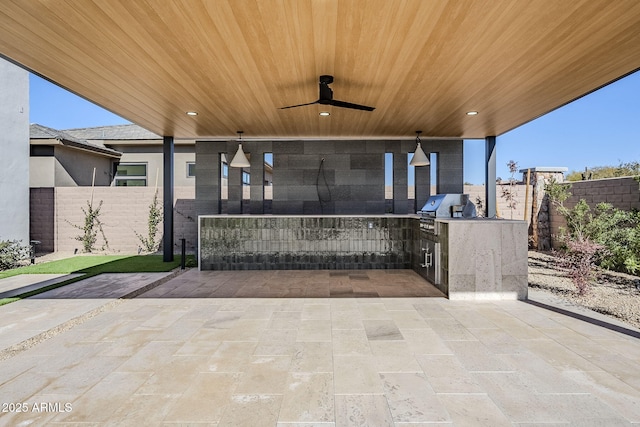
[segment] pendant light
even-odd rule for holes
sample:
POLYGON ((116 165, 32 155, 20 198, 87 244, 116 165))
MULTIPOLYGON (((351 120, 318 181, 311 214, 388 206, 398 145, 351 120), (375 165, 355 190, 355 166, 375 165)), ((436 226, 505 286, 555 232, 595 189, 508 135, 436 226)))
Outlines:
POLYGON ((430 165, 430 161, 424 152, 421 146, 420 133, 423 131, 416 131, 417 137, 416 135, 416 140, 417 146, 415 150, 414 155, 411 160, 410 163, 411 166, 425 166, 430 165))
POLYGON ((237 131, 239 138, 239 142, 238 149, 235 155, 230 164, 231 167, 241 168, 250 167, 250 163, 242 149, 242 135, 243 131, 237 131))

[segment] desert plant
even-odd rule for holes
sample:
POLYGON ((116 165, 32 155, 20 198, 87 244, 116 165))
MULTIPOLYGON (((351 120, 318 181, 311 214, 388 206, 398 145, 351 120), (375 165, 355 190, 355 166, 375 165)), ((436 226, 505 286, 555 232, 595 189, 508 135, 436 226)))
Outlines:
POLYGON ((98 233, 100 233, 104 243, 103 242, 102 250, 108 248, 108 241, 104 233, 103 224, 100 219, 102 205, 103 201, 101 200, 98 205, 94 210, 92 202, 87 201, 87 209, 82 208, 85 217, 83 226, 70 223, 73 227, 82 230, 82 234, 74 237, 74 239, 80 241, 83 247, 83 252, 90 253, 95 250, 95 245, 97 241, 98 233))
POLYGON ((640 213, 636 211, 626 211, 614 208, 610 203, 599 203, 593 211, 587 210, 585 217, 584 233, 592 240, 606 248, 606 252, 601 253, 597 259, 597 264, 603 268, 635 274, 640 273, 640 213))
POLYGON ((545 184, 544 188, 545 192, 548 196, 550 201, 560 212, 562 214, 567 211, 564 206, 564 202, 573 194, 569 191, 571 188, 571 184, 567 183, 559 183, 552 177, 545 184))
POLYGON ((584 295, 588 293, 590 286, 596 278, 595 261, 597 255, 604 247, 594 242, 580 234, 572 238, 567 238, 565 242, 566 246, 566 250, 561 253, 560 261, 562 266, 568 270, 568 276, 572 281, 576 287, 579 295, 584 295))
POLYGON ((507 206, 510 210, 510 218, 513 219, 513 212, 517 207, 517 193, 515 190, 516 179, 514 178, 515 174, 518 170, 518 165, 516 161, 510 160, 507 164, 511 175, 507 185, 501 184, 501 190, 502 192, 501 197, 507 202, 507 206))
POLYGON ((636 211, 626 211, 614 208, 610 203, 600 203, 592 210, 583 198, 571 209, 564 206, 563 202, 569 197, 568 186, 551 182, 545 189, 556 209, 566 220, 567 225, 561 229, 561 241, 567 250, 571 250, 569 242, 584 239, 599 245, 600 249, 594 255, 595 263, 604 268, 636 274, 640 271, 640 213, 636 211))
POLYGON ((147 236, 144 236, 139 233, 135 232, 136 236, 140 241, 144 250, 147 252, 154 252, 158 249, 159 242, 156 238, 158 231, 158 226, 162 220, 162 212, 159 205, 157 189, 149 208, 148 218, 147 222, 148 230, 147 236))
POLYGON ((14 240, 2 240, 0 243, 0 270, 6 270, 18 267, 20 262, 28 257, 30 253, 30 249, 29 246, 22 245, 20 241, 14 240))
POLYGON ((478 217, 484 217, 486 213, 485 212, 484 206, 484 202, 482 198, 480 196, 476 196, 475 203, 478 217))

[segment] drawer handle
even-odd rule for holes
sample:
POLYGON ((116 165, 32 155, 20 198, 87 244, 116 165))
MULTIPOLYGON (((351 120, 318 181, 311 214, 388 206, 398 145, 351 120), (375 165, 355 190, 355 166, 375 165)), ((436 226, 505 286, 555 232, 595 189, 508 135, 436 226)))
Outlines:
POLYGON ((419 265, 424 268, 431 267, 433 264, 433 253, 429 252, 427 248, 421 248, 422 251, 424 251, 424 263, 419 265))

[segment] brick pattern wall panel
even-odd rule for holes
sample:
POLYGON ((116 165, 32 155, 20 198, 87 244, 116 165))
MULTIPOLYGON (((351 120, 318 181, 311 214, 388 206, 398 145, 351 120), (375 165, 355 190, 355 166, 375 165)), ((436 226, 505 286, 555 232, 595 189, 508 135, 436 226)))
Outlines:
MULTIPOLYGON (((136 232, 144 236, 148 235, 148 221, 149 207, 153 201, 154 187, 97 187, 93 190, 89 187, 55 188, 55 251, 66 252, 82 251, 82 243, 74 238, 83 232, 73 225, 81 226, 84 222, 84 214, 82 209, 87 209, 88 203, 92 196, 94 209, 102 202, 100 217, 109 246, 108 252, 132 254, 137 252, 140 245, 136 232)), ((195 209, 195 189, 190 187, 174 187, 174 240, 176 253, 180 250, 180 239, 185 238, 188 250, 193 253, 197 245, 197 227, 195 209)), ((100 249, 104 243, 100 235, 95 248, 100 249)), ((161 207, 162 188, 158 188, 159 206, 161 207)), ((162 224, 159 224, 157 237, 162 238, 162 224)))
POLYGON ((55 231, 55 207, 54 188, 30 188, 30 240, 36 240, 42 242, 36 248, 37 253, 46 253, 54 251, 55 231))

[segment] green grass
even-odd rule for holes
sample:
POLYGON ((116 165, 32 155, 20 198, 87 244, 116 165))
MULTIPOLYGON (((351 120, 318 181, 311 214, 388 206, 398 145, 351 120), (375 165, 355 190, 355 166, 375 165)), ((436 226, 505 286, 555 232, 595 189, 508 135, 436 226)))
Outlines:
MULTIPOLYGON (((149 272, 168 272, 180 266, 180 257, 175 257, 173 262, 163 262, 163 255, 130 256, 122 255, 97 255, 95 256, 78 256, 61 260, 17 268, 0 272, 0 279, 21 274, 63 274, 80 273, 84 275, 9 298, 0 299, 0 306, 44 292, 54 289, 94 276, 104 273, 126 273, 149 272)), ((194 260, 194 256, 187 256, 187 265, 192 264, 194 260)))

